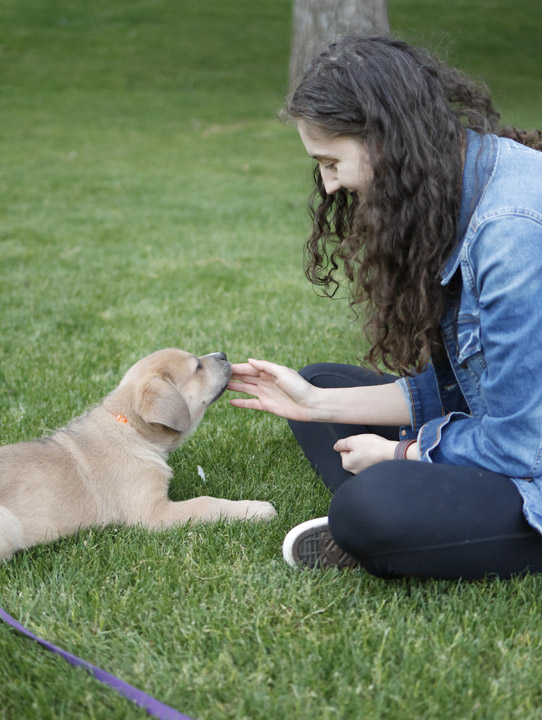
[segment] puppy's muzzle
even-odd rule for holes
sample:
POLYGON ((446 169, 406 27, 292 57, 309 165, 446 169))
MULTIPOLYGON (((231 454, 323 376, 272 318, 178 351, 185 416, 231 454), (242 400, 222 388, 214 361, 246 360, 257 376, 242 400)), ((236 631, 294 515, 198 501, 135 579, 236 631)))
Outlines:
POLYGON ((228 360, 226 354, 222 352, 215 352, 209 354, 203 357, 213 357, 219 360, 225 361, 227 362, 228 360))
POLYGON ((202 357, 202 361, 208 359, 216 362, 219 368, 219 372, 223 375, 223 382, 210 403, 211 404, 217 400, 224 392, 231 376, 232 370, 231 365, 225 353, 221 352, 214 352, 202 357))

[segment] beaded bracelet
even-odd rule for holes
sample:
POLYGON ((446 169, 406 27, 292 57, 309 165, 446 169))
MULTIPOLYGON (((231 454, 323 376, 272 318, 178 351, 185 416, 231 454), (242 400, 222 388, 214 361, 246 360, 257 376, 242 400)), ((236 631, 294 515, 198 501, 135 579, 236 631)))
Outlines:
POLYGON ((395 449, 394 454, 394 460, 407 460, 407 452, 411 445, 417 443, 417 439, 409 439, 407 440, 403 440, 399 442, 395 449))

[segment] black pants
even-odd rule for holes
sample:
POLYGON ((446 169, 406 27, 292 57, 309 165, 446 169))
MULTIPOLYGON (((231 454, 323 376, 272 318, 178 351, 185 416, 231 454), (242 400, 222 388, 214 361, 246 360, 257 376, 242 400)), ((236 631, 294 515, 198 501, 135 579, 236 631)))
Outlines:
MULTIPOLYGON (((336 542, 359 561, 371 573, 384 578, 411 576, 446 579, 477 579, 491 574, 505 579, 516 574, 542 571, 542 536, 527 523, 522 511, 522 499, 514 483, 504 476, 477 468, 443 465, 410 461, 388 461, 374 465, 354 476, 342 468, 340 454, 332 449, 336 439, 364 433, 375 433, 393 440, 399 440, 398 428, 339 424, 290 422, 291 428, 307 457, 334 494, 329 509, 330 531, 336 542)), ((363 368, 334 364, 316 364, 303 369, 300 373, 315 386, 328 388, 375 385, 395 381, 394 376, 377 374, 363 368)))

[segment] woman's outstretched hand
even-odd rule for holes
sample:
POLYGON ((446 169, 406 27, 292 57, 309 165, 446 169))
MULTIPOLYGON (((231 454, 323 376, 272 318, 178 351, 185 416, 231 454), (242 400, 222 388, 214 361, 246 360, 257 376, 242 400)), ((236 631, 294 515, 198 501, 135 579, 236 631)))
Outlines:
POLYGON ((255 397, 244 399, 230 399, 230 404, 235 407, 260 410, 266 411, 287 419, 302 421, 311 421, 311 403, 318 389, 303 379, 297 372, 290 368, 266 361, 250 359, 248 363, 232 364, 232 377, 226 388, 233 391, 245 393, 255 397))

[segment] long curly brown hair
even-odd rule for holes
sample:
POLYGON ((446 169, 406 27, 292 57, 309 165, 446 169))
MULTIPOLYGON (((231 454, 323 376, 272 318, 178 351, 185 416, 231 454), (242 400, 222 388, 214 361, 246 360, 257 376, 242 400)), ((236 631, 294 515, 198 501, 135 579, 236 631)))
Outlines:
POLYGON ((371 347, 366 359, 376 367, 380 363, 399 374, 421 369, 443 349, 438 325, 449 291, 440 285, 440 272, 456 241, 461 192, 465 128, 510 138, 542 150, 542 134, 503 127, 486 88, 469 79, 459 71, 445 65, 425 51, 391 38, 350 35, 333 44, 310 63, 304 76, 287 105, 286 112, 295 122, 301 119, 332 136, 352 136, 364 142, 368 148, 375 176, 366 201, 361 206, 356 195, 343 189, 328 196, 317 165, 314 172, 315 188, 308 203, 314 227, 306 245, 305 272, 311 282, 323 288, 324 295, 333 296, 340 285, 335 272, 342 267, 350 286, 350 304, 354 312, 363 304, 365 332, 371 347))

